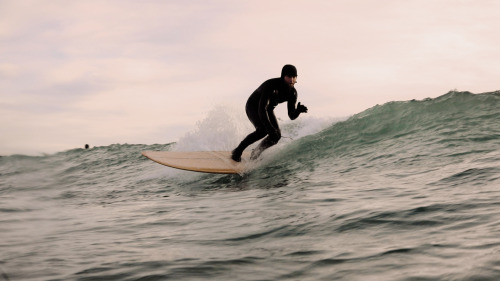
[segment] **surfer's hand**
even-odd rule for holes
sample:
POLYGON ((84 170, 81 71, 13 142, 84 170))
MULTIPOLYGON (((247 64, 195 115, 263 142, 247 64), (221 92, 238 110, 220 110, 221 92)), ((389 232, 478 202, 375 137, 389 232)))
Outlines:
POLYGON ((297 106, 297 110, 302 113, 307 113, 308 110, 306 106, 303 105, 299 102, 297 106))

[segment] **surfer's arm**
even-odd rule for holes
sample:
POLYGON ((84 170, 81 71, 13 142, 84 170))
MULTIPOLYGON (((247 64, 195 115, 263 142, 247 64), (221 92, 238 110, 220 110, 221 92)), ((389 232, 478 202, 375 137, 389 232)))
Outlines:
POLYGON ((291 97, 288 101, 287 105, 288 111, 288 115, 291 120, 295 120, 300 114, 301 113, 306 113, 307 111, 307 107, 306 107, 299 102, 296 108, 295 105, 295 104, 297 100, 297 94, 295 90, 294 91, 291 97))

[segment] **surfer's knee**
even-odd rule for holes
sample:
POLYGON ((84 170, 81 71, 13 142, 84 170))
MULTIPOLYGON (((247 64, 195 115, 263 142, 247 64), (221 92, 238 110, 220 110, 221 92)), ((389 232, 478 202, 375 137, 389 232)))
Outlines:
POLYGON ((278 143, 281 138, 281 132, 278 130, 277 130, 271 134, 269 134, 269 140, 273 145, 277 143, 278 143))
POLYGON ((264 138, 267 134, 266 130, 258 128, 255 133, 256 135, 256 137, 257 135, 259 139, 264 138))

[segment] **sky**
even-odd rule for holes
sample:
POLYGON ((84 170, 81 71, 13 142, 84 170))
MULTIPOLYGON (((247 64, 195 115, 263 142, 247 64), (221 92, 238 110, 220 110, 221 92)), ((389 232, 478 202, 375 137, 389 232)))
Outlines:
POLYGON ((500 0, 290 0, 286 1, 268 0, 88 0, 84 1, 48 0, 0 0, 0 155, 22 154, 37 155, 84 147, 87 143, 94 147, 117 143, 146 144, 174 142, 193 129, 213 108, 223 105, 243 112, 247 97, 265 80, 279 76, 283 64, 294 64, 298 70, 297 89, 300 101, 310 109, 307 115, 314 118, 345 117, 386 102, 439 97, 451 90, 467 91, 478 93, 500 90, 500 20, 498 16, 500 0))

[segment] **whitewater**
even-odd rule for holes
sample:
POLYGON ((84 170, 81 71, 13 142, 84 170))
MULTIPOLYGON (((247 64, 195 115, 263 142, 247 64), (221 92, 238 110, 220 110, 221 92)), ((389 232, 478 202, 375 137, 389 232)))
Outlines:
POLYGON ((295 122, 280 120, 284 137, 279 145, 265 152, 259 165, 245 175, 222 175, 197 173, 177 170, 154 163, 141 155, 143 150, 229 150, 251 129, 248 121, 239 119, 225 109, 217 109, 198 124, 198 128, 175 143, 161 144, 116 144, 88 149, 74 149, 43 156, 14 155, 0 157, 0 280, 344 280, 500 280, 500 91, 478 94, 452 91, 439 97, 425 100, 395 101, 373 107, 343 120, 314 120, 301 117, 295 122))

